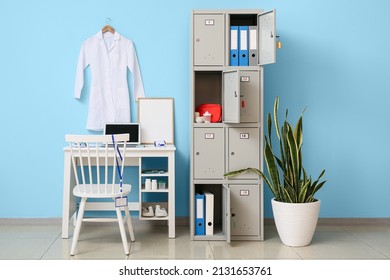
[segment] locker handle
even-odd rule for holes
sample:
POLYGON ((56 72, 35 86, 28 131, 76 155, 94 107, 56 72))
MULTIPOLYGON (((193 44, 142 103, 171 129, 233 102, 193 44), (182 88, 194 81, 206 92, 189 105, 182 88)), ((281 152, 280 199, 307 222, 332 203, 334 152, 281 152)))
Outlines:
POLYGON ((196 151, 196 155, 199 155, 201 153, 197 152, 196 151))
POLYGON ((235 155, 235 153, 233 152, 231 152, 231 155, 235 155))
POLYGON ((238 92, 234 91, 234 94, 237 99, 237 93, 238 92))

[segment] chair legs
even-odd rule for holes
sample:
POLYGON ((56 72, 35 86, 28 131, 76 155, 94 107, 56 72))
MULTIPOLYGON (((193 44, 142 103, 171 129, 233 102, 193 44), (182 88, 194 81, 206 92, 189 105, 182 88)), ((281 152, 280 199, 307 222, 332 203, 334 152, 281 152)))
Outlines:
POLYGON ((79 237, 81 227, 84 214, 85 207, 87 199, 88 198, 82 198, 77 216, 76 225, 74 231, 71 249, 70 255, 73 256, 74 256, 77 242, 79 237))
POLYGON ((127 205, 126 207, 125 205, 124 210, 125 208, 126 220, 130 236, 130 239, 133 243, 135 240, 135 239, 132 223, 129 210, 127 205))
MULTIPOLYGON (((72 256, 74 256, 79 236, 84 215, 85 207, 87 198, 82 198, 80 203, 79 210, 77 214, 76 224, 75 226, 72 243, 70 254, 72 256)), ((123 217, 122 216, 121 208, 116 206, 116 213, 120 231, 122 241, 124 249, 126 255, 130 255, 130 247, 127 240, 126 230, 125 230, 123 217)), ((129 232, 131 241, 135 241, 135 238, 131 219, 129 211, 128 206, 124 206, 125 216, 125 221, 127 225, 129 232)))
POLYGON ((121 211, 119 207, 116 207, 116 211, 119 227, 122 240, 123 245, 125 252, 126 255, 129 255, 129 246, 127 241, 126 232, 124 226, 124 224, 121 211))

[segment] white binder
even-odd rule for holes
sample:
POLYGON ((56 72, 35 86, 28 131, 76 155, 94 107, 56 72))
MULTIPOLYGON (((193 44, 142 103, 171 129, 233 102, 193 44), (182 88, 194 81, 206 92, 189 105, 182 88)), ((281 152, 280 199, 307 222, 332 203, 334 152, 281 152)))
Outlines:
POLYGON ((256 66, 259 64, 257 54, 258 53, 257 46, 257 26, 249 26, 249 66, 256 66))
POLYGON ((205 198, 205 234, 208 235, 213 235, 214 233, 214 196, 211 192, 207 191, 204 192, 205 198))

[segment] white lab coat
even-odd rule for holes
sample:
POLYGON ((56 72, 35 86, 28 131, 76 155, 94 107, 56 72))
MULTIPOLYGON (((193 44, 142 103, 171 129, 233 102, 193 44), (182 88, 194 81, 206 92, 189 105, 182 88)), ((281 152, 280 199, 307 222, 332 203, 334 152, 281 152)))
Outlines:
POLYGON ((74 96, 79 100, 84 83, 84 70, 89 64, 91 73, 91 85, 87 125, 87 129, 94 130, 102 130, 105 123, 112 122, 130 122, 130 102, 128 85, 127 80, 127 66, 133 74, 134 84, 134 98, 144 97, 144 90, 141 75, 135 50, 132 41, 122 36, 117 31, 113 34, 109 32, 103 34, 100 30, 97 34, 84 41, 82 45, 77 66, 74 96))

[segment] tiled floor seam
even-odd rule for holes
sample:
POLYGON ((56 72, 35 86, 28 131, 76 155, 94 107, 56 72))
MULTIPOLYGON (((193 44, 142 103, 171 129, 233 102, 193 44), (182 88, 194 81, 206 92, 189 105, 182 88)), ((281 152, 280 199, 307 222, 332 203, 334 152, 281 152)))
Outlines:
POLYGON ((293 252, 298 256, 300 260, 304 260, 304 258, 293 248, 295 247, 290 247, 293 252))
POLYGON ((379 254, 383 256, 387 259, 390 259, 390 256, 388 256, 382 252, 373 247, 369 244, 363 240, 361 239, 352 232, 348 231, 347 229, 343 227, 342 230, 347 233, 349 234, 359 241, 364 244, 368 247, 373 250, 379 254))
POLYGON ((213 248, 210 244, 210 241, 207 241, 207 243, 211 251, 213 256, 213 260, 216 260, 215 254, 214 253, 213 248))
POLYGON ((51 243, 46 249, 44 253, 40 256, 39 260, 42 260, 45 255, 50 249, 59 238, 61 238, 61 233, 58 234, 58 235, 51 243))

